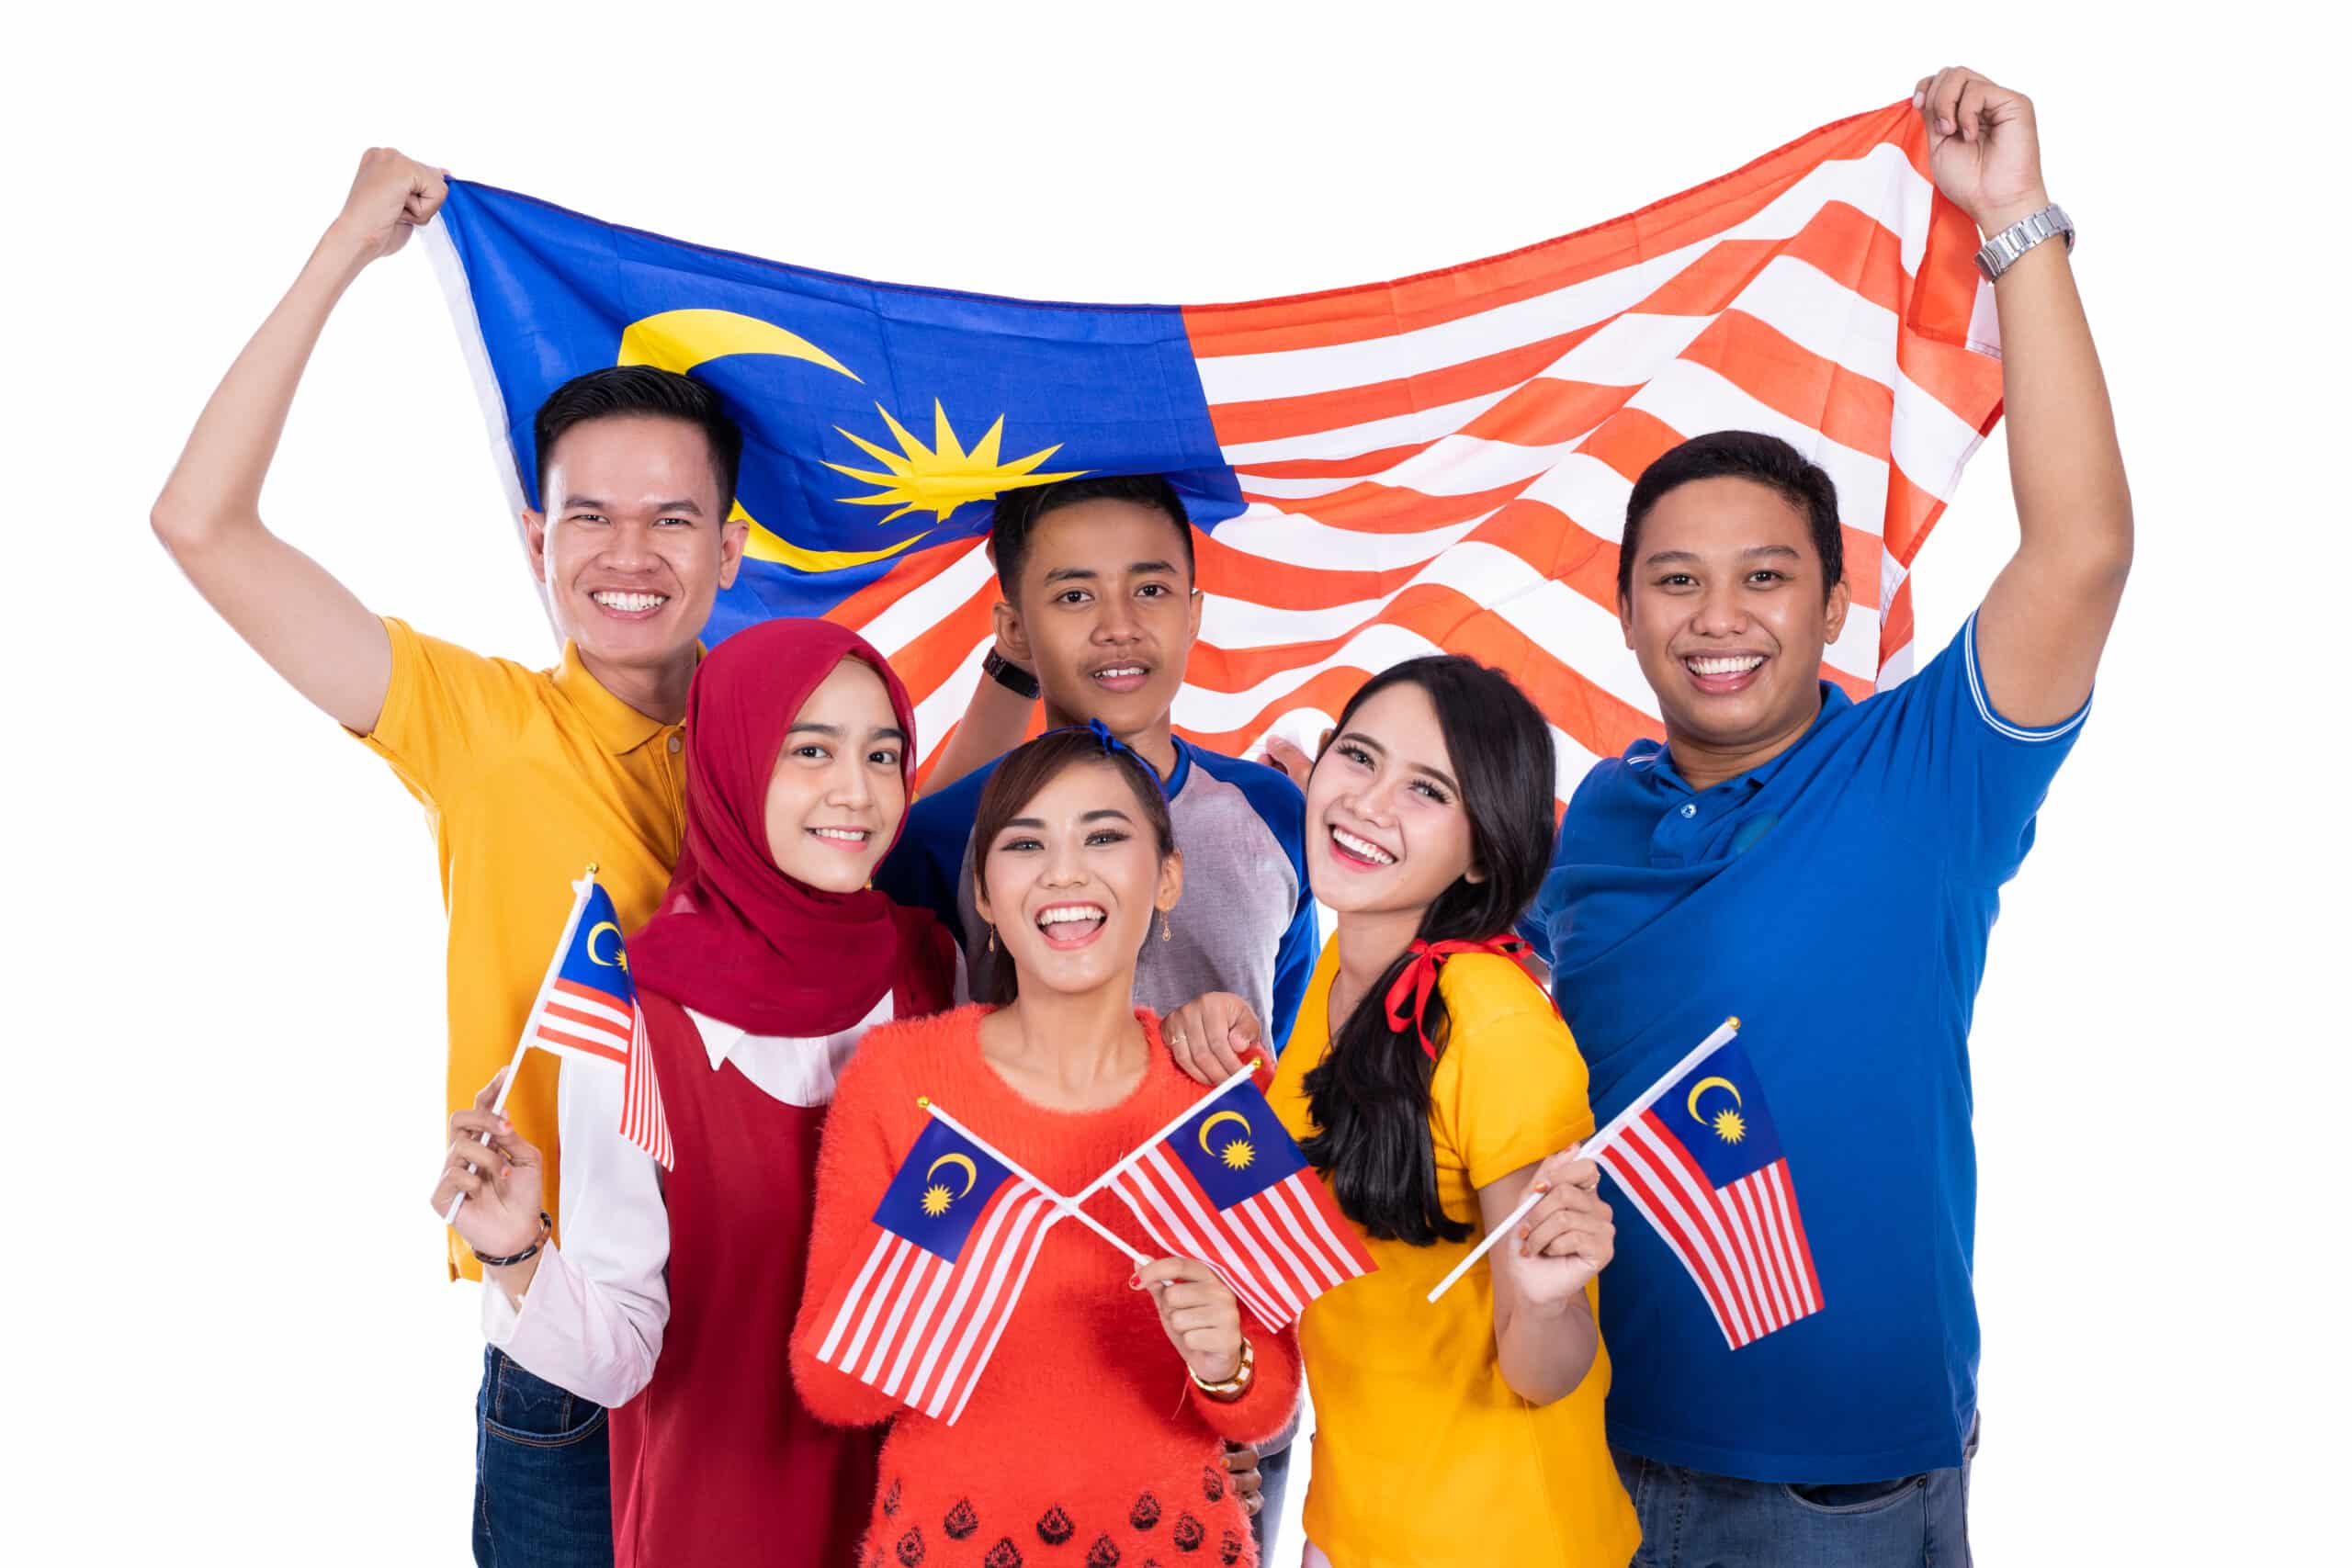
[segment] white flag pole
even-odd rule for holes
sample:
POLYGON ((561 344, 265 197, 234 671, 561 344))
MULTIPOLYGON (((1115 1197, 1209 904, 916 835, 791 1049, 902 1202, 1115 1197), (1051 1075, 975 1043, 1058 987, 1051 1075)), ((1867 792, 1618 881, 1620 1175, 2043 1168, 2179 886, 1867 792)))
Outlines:
POLYGON ((1151 1259, 1077 1207, 1078 1200, 1067 1199, 963 1124, 926 1097, 918 1097, 918 1104, 932 1117, 939 1121, 1002 1166, 1051 1197, 1059 1212, 1085 1225, 1129 1258, 1139 1267, 1151 1259))
MULTIPOLYGON (((1592 1159, 1617 1139, 1626 1126, 1656 1101, 1659 1095, 1704 1058, 1737 1034, 1740 1021, 1735 1017, 1727 1020, 1664 1074, 1646 1091, 1582 1145, 1578 1158, 1592 1159)), ((1530 1190, 1516 1207, 1426 1295, 1427 1302, 1433 1303, 1453 1287, 1504 1235, 1513 1229, 1545 1194, 1545 1190, 1531 1183, 1530 1190)))
MULTIPOLYGON (((582 878, 572 884, 575 898, 543 978, 491 1110, 492 1116, 502 1115, 533 1038, 535 1029, 569 950, 598 870, 597 863, 590 862, 582 878)), ((460 1190, 442 1216, 445 1226, 452 1224, 467 1196, 460 1190)), ((469 1160, 469 1171, 480 1168, 469 1160)))

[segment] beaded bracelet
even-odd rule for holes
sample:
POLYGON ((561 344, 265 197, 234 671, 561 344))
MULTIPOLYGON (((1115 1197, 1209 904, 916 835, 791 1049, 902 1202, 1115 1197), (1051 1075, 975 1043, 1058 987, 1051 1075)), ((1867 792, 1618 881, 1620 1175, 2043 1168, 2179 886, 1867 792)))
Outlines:
POLYGON ((478 1262, 488 1268, 510 1267, 527 1260, 537 1255, 551 1235, 552 1220, 548 1213, 542 1209, 540 1215, 542 1229, 540 1235, 530 1246, 511 1256, 500 1257, 488 1256, 469 1247, 478 1262))

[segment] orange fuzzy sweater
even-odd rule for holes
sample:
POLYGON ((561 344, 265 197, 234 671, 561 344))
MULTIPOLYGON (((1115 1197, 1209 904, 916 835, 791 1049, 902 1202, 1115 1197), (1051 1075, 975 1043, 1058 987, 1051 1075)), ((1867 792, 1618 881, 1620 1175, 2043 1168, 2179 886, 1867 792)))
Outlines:
MULTIPOLYGON (((859 1568, 1098 1568, 1255 1563, 1247 1516, 1226 1481, 1219 1440, 1260 1441, 1286 1426, 1299 1395, 1299 1356, 1292 1332, 1272 1335, 1243 1315, 1255 1357, 1254 1383, 1238 1402, 1219 1404, 1198 1394, 1147 1295, 1128 1288, 1132 1262, 1074 1220, 1050 1230, 997 1348, 956 1425, 944 1425, 814 1359, 818 1322, 836 1279, 867 1250, 872 1216, 895 1171, 929 1120, 917 1102, 924 1095, 1059 1193, 1075 1194, 1205 1092, 1172 1066, 1151 1014, 1138 1010, 1149 1038, 1149 1065, 1141 1085, 1119 1106, 1081 1115, 1038 1107, 1019 1095, 982 1060, 977 1030, 987 1009, 971 1006, 939 1017, 882 1025, 866 1035, 841 1082, 823 1135, 806 1295, 793 1348, 793 1370, 810 1411, 838 1425, 891 1423, 859 1568)), ((1085 1211, 1150 1257, 1159 1253, 1116 1197, 1098 1192, 1085 1211)))

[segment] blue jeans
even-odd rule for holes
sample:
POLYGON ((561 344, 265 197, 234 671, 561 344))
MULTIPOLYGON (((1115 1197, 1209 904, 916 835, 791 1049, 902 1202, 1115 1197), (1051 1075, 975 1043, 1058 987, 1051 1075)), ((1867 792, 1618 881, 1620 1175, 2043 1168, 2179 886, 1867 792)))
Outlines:
POLYGON ((1776 1568, 1782 1564, 1828 1568, 1967 1568, 1971 1561, 1966 1532, 1966 1475, 1978 1441, 1972 1427, 1961 1466, 1886 1481, 1838 1485, 1789 1485, 1724 1477, 1615 1452, 1619 1473, 1641 1522, 1642 1540, 1633 1568, 1776 1568))
POLYGON ((614 1561, 606 1410, 536 1376, 493 1347, 486 1347, 483 1381, 477 1400, 477 1480, 473 1525, 474 1560, 482 1568, 608 1568, 614 1561))
POLYGON ((1283 1508, 1293 1441, 1279 1451, 1261 1454, 1258 1466, 1261 1483, 1261 1509, 1251 1523, 1262 1564, 1272 1564, 1276 1529, 1283 1508))

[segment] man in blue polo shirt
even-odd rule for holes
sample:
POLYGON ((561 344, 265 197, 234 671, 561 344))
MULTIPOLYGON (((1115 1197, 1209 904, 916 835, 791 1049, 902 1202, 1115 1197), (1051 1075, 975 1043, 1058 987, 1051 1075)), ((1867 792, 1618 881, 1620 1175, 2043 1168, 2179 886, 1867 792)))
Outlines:
POLYGON ((1828 476, 1773 437, 1729 432, 1691 440, 1658 457, 1634 487, 1623 537, 1618 592, 1624 632, 1658 698, 1668 737, 1592 768, 1567 808, 1552 872, 1525 932, 1553 968, 1555 997, 1589 1063, 1595 1108, 1612 1112, 1733 1013, 1781 1140, 1819 1280, 1824 1310, 1731 1350, 1701 1291, 1656 1231, 1629 1216, 1600 1297, 1612 1366, 1609 1431, 1645 1531, 1640 1565, 1966 1562, 1965 1460, 1973 1449, 1979 1334, 1971 1282, 1975 1186, 1966 1038, 2001 886, 2020 868, 2046 789, 2078 734, 2132 551, 2130 501, 2104 382, 2067 259, 2072 230, 2042 188, 2032 107, 2024 97, 1956 67, 1918 85, 1936 185, 1979 224, 1998 309, 2019 548, 1955 639, 1911 680, 1857 704, 1818 674, 1848 610, 1836 501, 1828 476))

